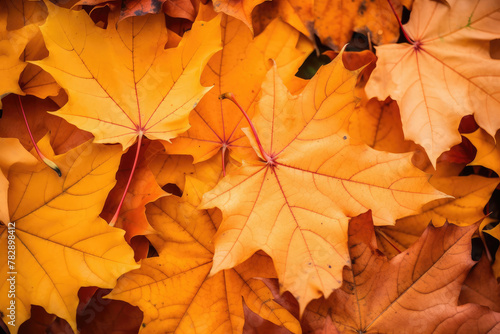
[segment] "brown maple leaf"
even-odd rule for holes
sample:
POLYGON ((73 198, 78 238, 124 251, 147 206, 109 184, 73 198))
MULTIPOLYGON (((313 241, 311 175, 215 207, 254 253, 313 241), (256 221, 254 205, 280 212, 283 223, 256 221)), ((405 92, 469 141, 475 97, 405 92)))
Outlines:
POLYGON ((390 261, 378 251, 370 214, 365 214, 352 220, 349 227, 349 253, 353 262, 352 269, 344 268, 344 282, 341 289, 334 291, 328 300, 319 300, 311 303, 304 314, 304 322, 310 333, 321 332, 325 322, 329 317, 341 333, 363 333, 367 332, 390 333, 401 331, 425 333, 494 333, 500 330, 500 313, 493 312, 489 308, 475 304, 456 305, 461 286, 474 262, 471 258, 471 236, 478 226, 460 227, 447 224, 440 228, 429 226, 417 243, 390 261))
POLYGON ((459 300, 459 304, 473 303, 486 306, 496 312, 500 312, 500 285, 497 281, 494 274, 489 260, 487 255, 484 253, 479 261, 472 269, 466 279, 460 293, 459 300))

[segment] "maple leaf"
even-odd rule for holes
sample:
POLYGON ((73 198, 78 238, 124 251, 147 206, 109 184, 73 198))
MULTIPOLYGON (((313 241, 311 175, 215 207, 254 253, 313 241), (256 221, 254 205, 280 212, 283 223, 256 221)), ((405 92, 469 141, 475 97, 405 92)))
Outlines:
POLYGON ((155 178, 157 183, 162 187, 166 186, 168 184, 175 184, 182 191, 184 188, 185 176, 189 174, 193 174, 195 170, 192 161, 192 157, 188 156, 176 155, 159 154, 150 162, 149 167, 155 178))
POLYGON ((164 2, 164 10, 166 14, 172 17, 178 18, 182 18, 186 19, 190 21, 194 21, 198 12, 199 2, 198 0, 169 0, 164 2))
POLYGON ((43 1, 15 0, 1 0, 2 4, 4 5, 7 12, 7 30, 15 30, 20 29, 25 26, 32 24, 39 25, 44 21, 47 15, 47 9, 43 1))
MULTIPOLYGON (((20 324, 30 317, 30 304, 40 305, 47 311, 67 320, 74 330, 76 326, 77 291, 82 286, 113 287, 119 275, 138 267, 133 259, 133 252, 123 239, 124 231, 108 226, 104 220, 98 217, 105 199, 115 182, 114 178, 122 151, 119 147, 86 143, 62 155, 51 157, 60 167, 63 176, 59 177, 48 167, 41 162, 34 166, 10 168, 8 178, 10 183, 8 197, 11 224, 4 223, 0 228, 0 244, 3 249, 7 249, 8 239, 12 241, 12 230, 7 226, 15 226, 15 268, 9 267, 5 256, 0 263, 2 279, 0 292, 7 296, 9 288, 8 272, 16 271, 16 321, 20 324)), ((7 308, 10 304, 8 298, 1 298, 0 306, 4 315, 10 314, 7 308)), ((47 146, 47 137, 45 137, 40 146, 47 146)))
POLYGON ((238 160, 254 157, 254 153, 245 135, 240 129, 243 121, 243 116, 235 106, 223 103, 218 97, 223 93, 230 91, 240 98, 240 104, 252 114, 254 102, 260 91, 260 87, 269 67, 268 62, 270 58, 275 59, 280 73, 284 77, 286 82, 291 81, 297 69, 311 50, 312 46, 300 37, 299 33, 286 24, 279 20, 274 20, 263 33, 254 39, 244 24, 236 19, 224 15, 222 19, 222 37, 223 49, 210 60, 202 75, 201 82, 205 85, 214 85, 213 89, 206 94, 190 115, 191 128, 185 133, 173 140, 171 145, 165 145, 166 152, 176 154, 191 154, 194 158, 194 163, 204 161, 221 151, 224 164, 226 153, 238 160))
POLYGON ((25 125, 20 103, 22 103, 31 132, 35 142, 41 140, 48 132, 52 134, 50 137, 50 145, 56 154, 62 154, 73 148, 82 144, 92 138, 91 133, 78 129, 73 125, 68 123, 63 119, 52 115, 45 111, 55 111, 60 107, 50 99, 41 100, 32 96, 27 96, 19 97, 13 94, 3 98, 3 113, 0 124, 0 136, 14 138, 18 138, 22 145, 29 151, 34 147, 25 125))
POLYGON ((177 48, 164 50, 168 35, 164 25, 163 14, 134 17, 115 24, 117 13, 113 12, 106 30, 98 28, 84 11, 70 11, 47 3, 49 14, 45 23, 41 28, 50 56, 35 63, 51 74, 68 93, 69 102, 55 114, 85 130, 93 133, 98 143, 120 143, 125 150, 144 134, 151 139, 169 140, 188 128, 188 114, 204 94, 210 89, 199 84, 201 71, 210 56, 220 49, 219 20, 195 23, 192 30, 186 34, 177 48))
MULTIPOLYGON (((162 11, 162 7, 165 2, 169 4, 168 8, 172 11, 172 7, 176 8, 177 12, 186 13, 191 9, 194 11, 193 5, 188 1, 181 2, 182 1, 164 0, 123 0, 119 1, 111 0, 81 0, 76 2, 73 6, 101 6, 108 5, 112 10, 119 9, 120 11, 119 21, 120 21, 129 17, 136 17, 151 14, 156 14, 162 11), (182 4, 189 6, 183 11, 182 4), (176 2, 180 2, 180 4, 176 5, 176 2)), ((196 14, 188 16, 194 21, 196 14)), ((168 10, 165 11, 171 16, 168 10)), ((172 16, 175 17, 183 17, 181 16, 172 16)))
POLYGON ((350 121, 349 133, 353 136, 359 137, 364 142, 371 147, 378 150, 399 153, 413 151, 417 149, 416 145, 410 141, 405 141, 403 133, 398 105, 395 101, 389 98, 384 101, 380 101, 373 99, 363 101, 350 121))
POLYGON ((341 289, 334 291, 328 300, 321 299, 310 304, 304 315, 305 322, 310 326, 312 332, 320 331, 326 318, 330 318, 341 333, 354 332, 372 332, 387 333, 403 328, 410 331, 418 329, 419 333, 442 333, 495 332, 500 329, 500 313, 492 312, 489 308, 473 304, 457 305, 458 295, 469 270, 475 263, 471 258, 471 244, 470 237, 478 226, 459 227, 447 224, 440 228, 429 226, 417 243, 403 253, 388 261, 377 248, 373 227, 369 214, 365 214, 352 220, 349 227, 349 248, 350 256, 353 261, 352 268, 344 268, 344 283, 341 289))
POLYGON ((213 0, 212 2, 215 11, 224 13, 241 21, 249 28, 252 33, 253 33, 251 14, 255 7, 266 0, 213 0))
MULTIPOLYGON (((22 95, 24 94, 19 85, 19 78, 27 63, 19 59, 25 48, 27 43, 33 38, 38 30, 37 26, 34 24, 30 24, 11 31, 7 30, 8 12, 6 9, 6 4, 2 1, 0 4, 0 73, 2 77, 0 81, 0 98, 1 98, 10 93, 22 95)), ((0 108, 2 105, 0 101, 0 108)))
MULTIPOLYGON (((317 35, 323 44, 335 50, 339 50, 350 41, 354 31, 369 36, 370 42, 378 45, 396 41, 399 35, 399 28, 389 5, 386 0, 375 0, 371 1, 357 0, 348 1, 330 0, 277 0, 278 4, 274 6, 273 17, 280 16, 291 25, 314 41, 314 36, 317 35)), ((402 3, 408 6, 409 1, 398 1, 392 1, 399 16, 402 12, 402 3)), ((266 4, 268 9, 270 4, 266 4)))
POLYGON ((182 198, 171 196, 162 198, 147 207, 147 214, 151 225, 158 231, 158 235, 148 236, 160 257, 144 259, 140 269, 125 274, 108 297, 125 301, 140 308, 144 313, 143 327, 142 331, 146 333, 195 331, 200 332, 240 333, 244 326, 242 296, 251 309, 272 322, 284 326, 295 333, 301 331, 297 320, 272 300, 272 295, 262 281, 251 279, 256 275, 260 276, 273 275, 270 259, 262 255, 256 255, 249 261, 235 268, 221 272, 216 275, 209 277, 213 254, 212 238, 216 231, 220 215, 216 210, 196 210, 202 195, 208 188, 205 183, 188 176, 182 198))
POLYGON ((498 141, 500 134, 495 137, 490 136, 484 129, 479 128, 475 132, 463 135, 468 138, 477 150, 476 156, 472 162, 470 162, 470 165, 478 165, 483 166, 490 169, 494 171, 500 175, 500 151, 498 141))
MULTIPOLYGON (((500 248, 498 248, 495 257, 495 261, 493 265, 493 270, 494 274, 497 279, 500 278, 500 248)), ((500 224, 497 224, 493 229, 487 230, 483 229, 481 232, 486 233, 500 241, 500 224)))
MULTIPOLYGON (((367 35, 369 34, 372 42, 377 45, 396 41, 399 35, 399 28, 396 21, 393 18, 391 8, 385 0, 377 0, 368 2, 361 0, 346 2, 335 0, 326 1, 316 0, 314 3, 313 11, 315 15, 307 18, 306 25, 319 36, 323 44, 327 45, 336 50, 338 50, 351 40, 352 32, 355 31, 367 35), (341 10, 337 7, 341 4, 341 10)), ((402 13, 402 6, 400 1, 393 1, 398 14, 402 13)), ((299 4, 297 0, 289 0, 292 2, 299 4)))
POLYGON ((499 61, 491 58, 489 52, 489 40, 500 37, 498 29, 498 13, 500 9, 500 4, 497 0, 463 1, 451 0, 444 4, 437 1, 425 0, 418 0, 414 3, 409 22, 404 26, 407 38, 412 44, 396 44, 377 47, 378 63, 366 87, 368 97, 376 97, 382 100, 390 96, 399 103, 405 138, 413 140, 425 149, 434 166, 439 155, 462 141, 457 131, 461 118, 466 115, 474 114, 478 124, 492 136, 500 126, 500 118, 496 117, 496 112, 500 107, 500 85, 496 79, 500 73, 499 61))
POLYGON ((163 4, 166 0, 122 0, 122 3, 120 16, 120 20, 133 16, 134 17, 140 16, 148 14, 155 14, 160 12, 163 4))
MULTIPOLYGON (((159 186, 156 181, 155 176, 147 166, 154 155, 149 153, 150 147, 156 144, 162 149, 162 144, 149 141, 141 143, 143 147, 140 150, 139 162, 129 187, 125 195, 125 199, 119 216, 114 226, 126 230, 125 239, 129 242, 135 235, 142 235, 154 232, 147 220, 145 214, 145 207, 147 203, 153 202, 159 198, 167 195, 159 186)), ((101 217, 108 221, 112 218, 119 205, 121 196, 124 192, 131 172, 135 157, 135 152, 132 150, 123 155, 120 169, 116 175, 117 183, 110 193, 105 203, 101 217)), ((150 149, 153 150, 158 149, 158 147, 150 149)))
POLYGON ((47 15, 47 8, 43 1, 34 1, 24 0, 20 1, 14 0, 3 0, 7 11, 7 30, 16 30, 32 24, 32 36, 18 59, 23 62, 25 66, 19 77, 19 86, 24 93, 42 98, 49 96, 54 96, 58 94, 60 87, 50 75, 39 67, 32 64, 26 64, 26 61, 44 59, 48 54, 41 33, 38 28, 33 28, 44 22, 47 15))
MULTIPOLYGON (((247 334, 256 333, 290 334, 290 331, 285 327, 281 327, 261 317, 244 304, 245 320, 245 325, 243 328, 243 333, 247 334)), ((279 281, 275 278, 265 278, 259 277, 258 279, 264 282, 271 292, 274 300, 275 301, 286 309, 297 318, 299 318, 299 306, 297 301, 290 292, 286 292, 280 295, 279 281)))
POLYGON ((277 1, 266 1, 255 7, 252 13, 252 24, 255 36, 257 36, 267 27, 270 22, 278 17, 280 18, 305 36, 309 36, 309 31, 304 24, 294 9, 288 1, 275 0, 277 1))
MULTIPOLYGON (((43 70, 38 66, 28 63, 21 74, 19 80, 19 84, 24 93, 28 95, 32 95, 44 99, 50 96, 57 96, 61 90, 61 88, 50 74, 43 70)), ((22 57, 23 61, 38 60, 42 59, 49 55, 45 47, 41 32, 39 31, 31 40, 27 45, 22 57)))
POLYGON ((31 154, 28 153, 20 143, 18 139, 14 138, 0 138, 0 155, 2 158, 0 161, 0 221, 5 224, 9 222, 10 218, 7 198, 9 183, 7 176, 12 165, 16 164, 35 165, 37 161, 31 154))
POLYGON ((229 174, 211 191, 204 195, 201 208, 220 207, 225 218, 216 236, 213 273, 232 267, 242 262, 260 249, 271 255, 283 287, 298 297, 302 311, 309 301, 323 294, 328 295, 340 285, 342 267, 349 264, 347 249, 347 218, 372 208, 377 224, 393 224, 396 218, 418 211, 421 204, 442 196, 428 184, 426 175, 411 165, 409 156, 377 152, 363 144, 352 145, 345 130, 355 104, 353 92, 358 72, 344 69, 340 56, 321 69, 298 96, 290 96, 273 67, 268 73, 262 88, 262 94, 253 123, 263 145, 256 143, 254 135, 247 132, 256 153, 263 160, 244 162, 241 168, 229 174))
POLYGON ((473 303, 489 307, 492 310, 496 312, 500 312, 500 286, 495 277, 490 263, 486 254, 484 254, 479 261, 472 269, 466 279, 460 293, 459 300, 459 304, 473 303))
POLYGON ((375 230, 380 248, 386 256, 393 257, 411 246, 419 238, 430 222, 436 227, 443 226, 446 222, 460 226, 467 226, 476 223, 485 217, 483 210, 488 201, 499 182, 499 178, 487 178, 476 175, 470 175, 465 177, 458 176, 446 177, 432 177, 430 183, 437 189, 454 197, 453 198, 439 199, 425 204, 419 214, 406 217, 397 220, 395 226, 377 226, 375 230))

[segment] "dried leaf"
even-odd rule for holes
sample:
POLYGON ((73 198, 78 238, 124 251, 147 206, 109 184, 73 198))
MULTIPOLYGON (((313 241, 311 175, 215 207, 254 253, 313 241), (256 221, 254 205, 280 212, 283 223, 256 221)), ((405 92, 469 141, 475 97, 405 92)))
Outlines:
POLYGON ((349 229, 349 252, 353 262, 352 269, 348 268, 344 269, 344 283, 341 289, 335 291, 328 300, 321 300, 311 303, 303 317, 315 333, 320 331, 326 319, 331 318, 333 322, 340 332, 372 332, 387 333, 399 328, 418 329, 420 333, 465 333, 470 332, 493 333, 500 329, 500 313, 493 312, 486 307, 474 304, 456 305, 459 292, 469 270, 474 264, 470 256, 471 248, 470 238, 477 226, 462 227, 446 224, 440 228, 429 227, 416 244, 406 251, 389 261, 377 250, 374 232, 369 215, 366 214, 352 220, 349 229))

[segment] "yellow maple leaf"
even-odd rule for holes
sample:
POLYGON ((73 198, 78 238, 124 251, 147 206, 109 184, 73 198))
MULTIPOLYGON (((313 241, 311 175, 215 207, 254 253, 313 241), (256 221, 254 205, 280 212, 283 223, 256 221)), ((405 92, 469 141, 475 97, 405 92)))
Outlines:
POLYGON ((10 167, 14 164, 20 164, 33 165, 37 162, 36 158, 29 154, 20 143, 18 139, 14 138, 0 138, 0 155, 3 159, 0 159, 0 221, 6 224, 10 221, 7 198, 8 198, 8 192, 9 182, 7 177, 10 167))
POLYGON ((52 75, 68 94, 69 102, 55 114, 80 128, 92 132, 99 143, 120 143, 124 149, 130 147, 138 137, 145 135, 150 139, 169 140, 188 129, 188 114, 210 88, 201 86, 199 79, 204 66, 212 54, 220 49, 220 37, 219 17, 207 22, 196 22, 176 48, 165 49, 168 37, 163 14, 151 15, 130 18, 117 23, 119 12, 112 12, 107 29, 97 28, 85 11, 73 11, 57 7, 47 2, 49 13, 45 24, 40 27, 50 54, 47 58, 34 62, 52 75))
MULTIPOLYGON (((31 304, 42 306, 48 312, 56 315, 68 321, 76 331, 76 310, 78 303, 77 290, 83 286, 96 286, 106 288, 112 288, 121 274, 138 267, 133 258, 133 252, 124 239, 124 231, 109 226, 99 215, 109 192, 115 183, 115 176, 122 152, 119 146, 109 146, 94 144, 88 142, 52 159, 61 169, 63 177, 58 177, 51 168, 40 162, 34 166, 10 168, 8 178, 10 183, 8 196, 11 224, 0 225, 0 247, 6 251, 8 245, 15 244, 12 262, 8 262, 6 257, 2 257, 0 264, 1 276, 0 294, 7 296, 10 289, 8 278, 15 276, 15 299, 16 313, 16 327, 10 327, 15 331, 22 322, 30 317, 31 304)), ((4 315, 9 315, 10 300, 2 296, 0 308, 4 315)))
POLYGON ((438 199, 428 203, 422 207, 421 213, 402 218, 397 220, 395 226, 377 226, 375 229, 380 247, 388 257, 394 256, 410 247, 421 235, 431 222, 435 227, 442 227, 446 222, 460 226, 467 226, 475 223, 485 217, 483 210, 499 182, 499 178, 487 178, 476 175, 471 175, 464 177, 460 176, 442 177, 432 176, 430 182, 435 188, 455 198, 438 199))
MULTIPOLYGON (((0 74, 2 78, 0 81, 0 98, 1 98, 10 93, 22 95, 24 94, 19 85, 19 78, 27 63, 19 59, 27 44, 35 35, 39 28, 34 24, 30 24, 11 31, 7 30, 8 16, 8 12, 6 9, 6 4, 0 1, 0 74)), ((0 108, 2 105, 0 100, 0 102, 0 108)))

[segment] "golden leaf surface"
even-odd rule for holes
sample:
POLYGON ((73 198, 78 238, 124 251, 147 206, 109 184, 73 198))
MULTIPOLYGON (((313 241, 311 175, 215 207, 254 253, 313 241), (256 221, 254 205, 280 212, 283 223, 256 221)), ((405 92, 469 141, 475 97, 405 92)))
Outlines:
POLYGON ((271 261, 265 255, 257 254, 248 261, 234 268, 209 276, 214 249, 212 240, 220 221, 220 213, 215 210, 197 210, 201 196, 207 189, 207 185, 203 182, 188 176, 182 198, 171 196, 162 198, 147 207, 147 215, 152 226, 159 234, 147 236, 159 254, 159 257, 142 260, 141 268, 126 274, 121 278, 109 297, 126 301, 139 307, 145 313, 141 332, 146 333, 170 332, 175 333, 191 332, 214 333, 242 333, 244 322, 242 298, 253 311, 272 322, 288 329, 293 333, 300 333, 299 323, 288 311, 272 300, 272 294, 262 281, 253 279, 253 277, 275 277, 271 261))
POLYGON ((393 257, 411 246, 422 234, 430 222, 436 227, 440 227, 447 222, 461 226, 467 226, 475 223, 485 217, 483 210, 488 201, 499 182, 499 178, 487 178, 476 175, 470 175, 465 177, 458 176, 446 177, 440 177, 432 176, 430 182, 435 188, 445 193, 455 197, 435 200, 426 204, 422 208, 421 213, 403 218, 397 220, 395 226, 377 226, 375 229, 379 246, 386 256, 393 257))
MULTIPOLYGON (((122 152, 119 146, 109 146, 94 144, 88 142, 62 155, 51 157, 61 170, 63 177, 58 177, 54 171, 41 162, 32 167, 10 169, 8 177, 9 183, 9 200, 10 219, 15 226, 15 269, 9 268, 7 258, 3 257, 0 265, 2 278, 0 293, 6 296, 9 288, 7 272, 16 271, 16 317, 19 324, 30 317, 30 304, 43 306, 45 310, 66 320, 76 329, 76 310, 78 303, 77 290, 83 286, 96 286, 106 288, 112 288, 121 274, 138 267, 133 258, 133 252, 124 239, 124 231, 109 226, 99 215, 109 192, 115 183, 115 176, 122 152)), ((6 250, 10 234, 5 225, 0 228, 0 246, 6 250)), ((6 298, 1 298, 1 309, 4 314, 10 314, 6 310, 10 301, 6 298)))
POLYGON ((17 138, 0 138, 0 155, 3 159, 0 159, 0 221, 6 224, 10 222, 10 218, 8 204, 8 194, 9 182, 7 178, 8 172, 12 165, 16 164, 35 165, 37 161, 30 153, 26 151, 17 138))
POLYGON ((208 22, 196 22, 176 48, 164 49, 168 37, 163 14, 151 15, 129 18, 115 25, 118 13, 113 12, 106 30, 98 28, 84 11, 73 11, 57 7, 48 3, 49 13, 46 23, 40 27, 50 54, 46 59, 34 62, 52 75, 67 92, 69 99, 68 103, 55 114, 84 130, 92 132, 99 143, 120 143, 124 149, 130 147, 138 136, 146 135, 150 139, 169 140, 188 129, 188 114, 210 88, 201 86, 199 79, 203 68, 211 55, 220 49, 220 37, 219 18, 208 22))
POLYGON ((497 79, 500 74, 500 61, 491 58, 489 41, 500 37, 499 22, 500 3, 496 0, 464 1, 451 0, 444 4, 438 1, 424 0, 417 0, 414 4, 409 22, 403 27, 414 43, 385 45, 377 47, 378 63, 366 87, 368 98, 375 97, 383 101, 389 95, 399 104, 405 138, 413 140, 424 148, 434 166, 438 156, 460 142, 461 138, 457 130, 462 117, 473 113, 478 124, 492 136, 500 126, 500 118, 496 117, 500 104, 500 84, 497 79))
POLYGON ((277 74, 275 67, 268 72, 253 123, 262 143, 261 152, 252 134, 248 135, 257 154, 265 161, 244 162, 242 167, 230 173, 211 191, 204 195, 203 208, 220 207, 225 218, 216 236, 213 273, 236 266, 260 249, 272 257, 283 289, 291 292, 298 298, 302 311, 311 299, 330 294, 332 290, 340 286, 342 267, 349 264, 347 249, 347 219, 372 208, 377 225, 393 224, 397 218, 417 212, 423 203, 442 197, 440 193, 430 186, 424 173, 412 166, 409 154, 393 154, 375 151, 364 144, 351 144, 346 129, 355 104, 353 93, 358 71, 345 70, 340 56, 321 69, 298 96, 291 96, 277 74))
POLYGON ((490 136, 484 129, 478 128, 475 132, 463 135, 468 138, 477 150, 475 158, 469 165, 478 165, 483 166, 490 169, 494 171, 500 175, 500 153, 499 144, 500 134, 495 137, 490 136))

